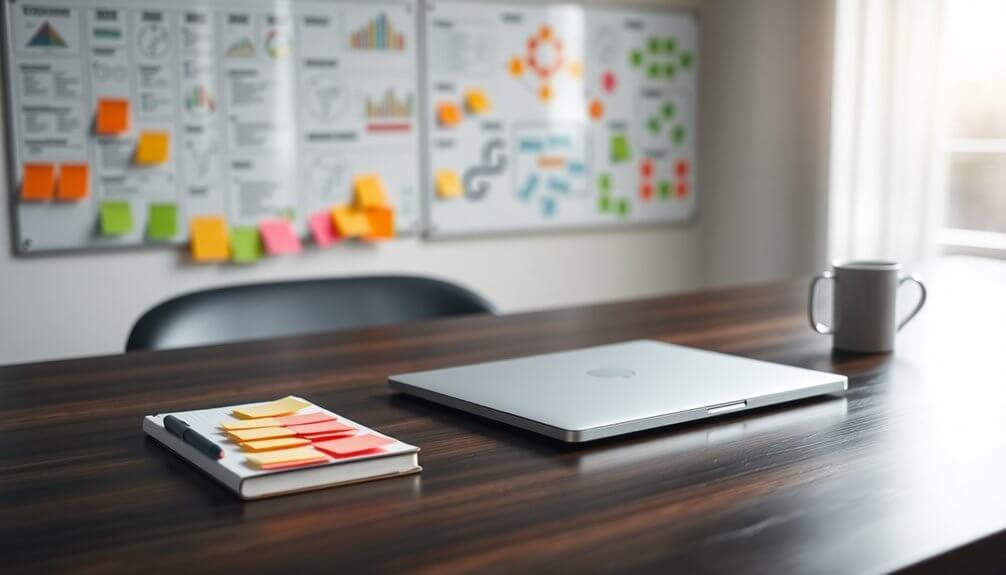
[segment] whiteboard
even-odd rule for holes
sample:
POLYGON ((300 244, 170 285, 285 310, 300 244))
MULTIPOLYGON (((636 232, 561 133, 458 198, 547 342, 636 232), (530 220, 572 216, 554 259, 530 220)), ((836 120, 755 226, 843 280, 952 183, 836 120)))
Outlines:
POLYGON ((427 117, 429 232, 435 236, 602 225, 684 221, 692 217, 697 207, 696 165, 698 38, 697 18, 689 12, 554 4, 491 4, 435 0, 424 3, 427 117), (460 120, 445 124, 440 110, 451 105, 461 108, 460 120), (468 106, 470 93, 483 93, 490 106, 468 106), (440 179, 458 181, 461 190, 452 192, 440 179))
POLYGON ((253 226, 265 218, 290 217, 300 235, 307 232, 306 219, 313 213, 349 201, 354 175, 377 172, 383 179, 400 233, 419 232, 422 218, 419 167, 417 0, 362 0, 351 2, 324 0, 6 0, 6 86, 11 185, 19 252, 148 244, 147 217, 153 203, 177 206, 178 232, 165 243, 188 242, 188 221, 195 215, 222 215, 231 226, 253 226), (79 201, 23 201, 20 194, 24 164, 88 164, 91 194, 79 201), (130 101, 132 124, 128 131, 115 137, 98 136, 94 123, 98 102, 111 97, 130 101), (149 130, 170 134, 168 160, 153 166, 135 165, 138 135, 149 130), (98 223, 100 206, 109 201, 127 201, 133 222, 130 232, 111 236, 100 233, 98 223))

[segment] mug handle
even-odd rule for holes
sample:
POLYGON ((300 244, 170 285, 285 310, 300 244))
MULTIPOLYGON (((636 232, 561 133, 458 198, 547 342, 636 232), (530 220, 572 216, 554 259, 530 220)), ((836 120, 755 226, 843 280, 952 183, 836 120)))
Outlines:
MULTIPOLYGON (((818 285, 821 280, 834 280, 834 273, 830 271, 826 271, 814 277, 810 285, 808 307, 808 315, 812 329, 820 334, 829 335, 834 334, 834 328, 823 323, 816 321, 814 311, 814 302, 818 285)), ((917 313, 918 309, 912 314, 917 313)), ((910 315, 908 319, 912 319, 910 315)))
POLYGON ((925 286, 918 275, 913 274, 908 276, 904 276, 899 279, 899 288, 907 282, 913 282, 920 288, 921 293, 920 299, 914 308, 898 325, 897 330, 899 331, 916 316, 925 304, 927 297, 927 291, 925 286))

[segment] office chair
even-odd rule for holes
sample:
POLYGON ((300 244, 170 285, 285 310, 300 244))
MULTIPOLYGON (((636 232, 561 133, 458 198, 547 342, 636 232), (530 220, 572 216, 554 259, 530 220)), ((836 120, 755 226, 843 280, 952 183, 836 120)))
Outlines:
POLYGON ((133 327, 126 343, 126 351, 152 350, 214 344, 270 337, 305 334, 468 314, 495 313, 493 305, 479 295, 454 284, 423 277, 391 276, 387 277, 356 277, 265 283, 221 288, 188 294, 165 301, 144 313, 133 327))

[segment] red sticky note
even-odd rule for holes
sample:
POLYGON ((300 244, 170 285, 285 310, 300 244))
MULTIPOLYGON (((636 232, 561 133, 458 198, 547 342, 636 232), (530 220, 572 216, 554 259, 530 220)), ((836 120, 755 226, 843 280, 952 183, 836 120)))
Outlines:
POLYGON ((300 436, 346 432, 355 430, 355 428, 342 424, 336 421, 327 421, 327 422, 299 425, 286 426, 300 436))
POLYGON ((272 255, 301 253, 301 243, 290 221, 283 218, 276 219, 263 221, 259 225, 261 235, 266 252, 272 255))
POLYGON ((317 245, 321 247, 325 247, 338 241, 340 238, 336 230, 329 209, 312 215, 309 219, 309 226, 314 240, 317 245))
POLYGON ((323 433, 321 434, 304 436, 303 439, 306 439, 314 443, 336 439, 348 438, 353 436, 354 431, 347 431, 349 432, 335 433, 323 433))
POLYGON ((328 441, 313 443, 313 447, 337 456, 357 453, 374 449, 390 443, 394 443, 394 440, 384 437, 371 434, 367 434, 341 439, 336 439, 328 441))
POLYGON ((269 464, 260 466, 259 469, 266 470, 279 470, 315 465, 321 463, 326 463, 330 460, 325 457, 318 457, 320 458, 292 462, 269 464))
POLYGON ((281 426, 292 426, 312 424, 335 420, 335 417, 326 413, 312 413, 310 414, 297 415, 275 418, 281 426))

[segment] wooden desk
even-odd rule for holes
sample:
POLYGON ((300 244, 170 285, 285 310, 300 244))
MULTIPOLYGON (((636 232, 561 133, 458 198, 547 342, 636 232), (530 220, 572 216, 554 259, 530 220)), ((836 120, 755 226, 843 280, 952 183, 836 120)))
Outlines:
POLYGON ((0 551, 3 570, 108 572, 148 569, 178 573, 411 571, 444 574, 493 570, 577 573, 596 570, 677 572, 874 573, 910 566, 922 571, 1003 570, 1006 539, 1006 299, 1006 266, 961 259, 946 261, 929 275, 930 305, 900 336, 894 356, 833 356, 827 338, 811 333, 805 317, 806 280, 500 318, 472 318, 233 345, 8 367, 0 370, 0 551), (573 447, 390 392, 384 380, 390 374, 631 339, 652 338, 850 375, 850 390, 844 398, 803 402, 789 407, 573 447), (421 447, 422 475, 243 503, 141 434, 143 414, 275 398, 294 392, 421 447))

